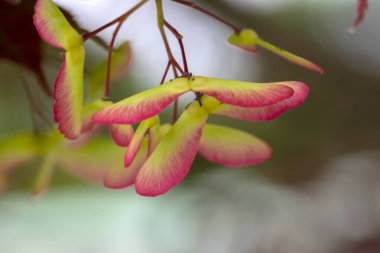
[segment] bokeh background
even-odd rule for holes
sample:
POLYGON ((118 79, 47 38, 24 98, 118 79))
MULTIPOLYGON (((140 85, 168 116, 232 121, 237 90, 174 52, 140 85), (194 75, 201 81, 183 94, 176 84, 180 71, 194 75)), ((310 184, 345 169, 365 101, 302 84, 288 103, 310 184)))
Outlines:
MULTIPOLYGON (((272 145, 274 152, 272 159, 260 166, 238 169, 223 168, 197 157, 189 176, 177 187, 165 195, 154 199, 140 197, 131 189, 116 191, 106 189, 98 182, 85 182, 62 165, 55 171, 49 191, 42 196, 32 197, 30 189, 39 166, 39 161, 20 166, 9 174, 9 185, 0 198, 0 252, 24 253, 67 252, 134 252, 138 253, 163 252, 215 252, 286 253, 302 252, 313 253, 369 253, 380 252, 380 129, 379 109, 380 105, 380 1, 369 1, 370 9, 363 25, 353 34, 347 31, 355 16, 356 0, 232 0, 216 1, 206 0, 196 2, 242 26, 254 28, 264 39, 315 62, 324 67, 325 73, 320 75, 307 71, 263 50, 251 55, 230 46, 225 41, 231 31, 213 20, 189 9, 164 1, 167 19, 183 34, 190 67, 193 74, 257 82, 296 80, 306 82, 310 88, 309 98, 303 105, 270 122, 262 123, 247 123, 213 116, 212 121, 246 130, 260 137, 272 145)), ((45 131, 52 122, 52 101, 42 91, 43 76, 51 87, 61 61, 60 52, 39 41, 32 24, 31 16, 33 1, 3 1, 0 6, 0 138, 4 139, 20 132, 45 131), (47 119, 41 120, 30 100, 31 94, 47 119)), ((148 4, 126 22, 118 37, 117 44, 129 39, 133 54, 128 73, 111 87, 114 101, 159 83, 167 60, 161 39, 155 25, 154 2, 148 4)), ((57 0, 56 3, 67 11, 82 29, 93 30, 125 11, 137 1, 57 0)), ((106 55, 104 48, 93 42, 87 45, 86 70, 106 55)), ((108 42, 112 33, 112 29, 100 34, 101 39, 108 42)), ((182 107, 191 99, 190 95, 182 101, 182 107)), ((170 39, 175 48, 175 39, 170 39)))

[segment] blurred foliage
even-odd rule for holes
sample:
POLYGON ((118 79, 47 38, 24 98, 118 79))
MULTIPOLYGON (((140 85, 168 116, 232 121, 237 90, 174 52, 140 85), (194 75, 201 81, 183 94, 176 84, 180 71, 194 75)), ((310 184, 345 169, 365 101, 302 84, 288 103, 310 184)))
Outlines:
POLYGON ((0 19, 0 58, 6 59, 14 62, 32 71, 37 78, 41 87, 47 95, 51 95, 52 93, 44 75, 42 69, 42 54, 41 50, 42 46, 42 42, 33 24, 32 19, 34 11, 34 1, 22 1, 19 3, 15 0, 13 4, 12 1, 0 1, 0 8, 1 12, 0 19))

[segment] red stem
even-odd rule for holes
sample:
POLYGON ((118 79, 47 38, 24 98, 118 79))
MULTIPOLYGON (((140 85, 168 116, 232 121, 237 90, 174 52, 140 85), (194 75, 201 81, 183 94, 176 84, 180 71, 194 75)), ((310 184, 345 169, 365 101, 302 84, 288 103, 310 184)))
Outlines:
POLYGON ((178 117, 178 99, 176 99, 174 103, 173 110, 172 124, 173 124, 177 121, 178 117))
POLYGON ((185 74, 189 74, 188 67, 185 51, 183 43, 183 36, 171 25, 165 20, 164 19, 164 24, 173 34, 177 39, 180 47, 183 61, 184 70, 185 74))
POLYGON ((165 69, 164 74, 161 80, 160 85, 164 83, 168 73, 169 69, 171 65, 171 63, 169 60, 168 63, 165 69))
POLYGON ((174 69, 178 69, 183 75, 184 73, 184 72, 178 63, 175 59, 171 51, 169 43, 167 38, 163 27, 159 27, 160 32, 163 40, 168 57, 168 58, 171 63, 173 70, 173 71, 177 71, 174 69))
MULTIPOLYGON (((173 124, 177 121, 178 117, 178 99, 176 99, 173 106, 172 124, 173 124)), ((177 72, 175 68, 173 68, 173 73, 175 78, 178 78, 179 77, 177 72)))
POLYGON ((108 48, 108 52, 107 71, 106 78, 105 89, 104 93, 103 100, 109 100, 110 98, 110 85, 111 73, 112 57, 113 49, 116 38, 119 31, 124 21, 125 20, 123 20, 119 22, 114 32, 110 43, 108 48))
POLYGON ((174 57, 171 50, 170 45, 167 38, 164 27, 164 21, 162 4, 161 0, 156 0, 157 11, 158 13, 157 19, 158 25, 159 30, 164 43, 165 49, 167 53, 169 61, 170 61, 174 72, 176 72, 176 68, 177 69, 182 73, 180 74, 184 74, 184 72, 174 57))
MULTIPOLYGON (((164 19, 164 24, 173 34, 177 39, 180 47, 182 56, 184 69, 185 75, 189 75, 189 73, 187 61, 184 47, 183 42, 183 36, 171 25, 165 20, 164 19)), ((178 99, 176 99, 173 106, 173 111, 172 124, 173 124, 177 121, 178 115, 178 99)), ((174 75, 177 79, 178 75, 177 72, 176 74, 175 72, 174 75)))
POLYGON ((100 32, 115 24, 119 22, 123 22, 127 17, 133 13, 147 2, 149 0, 143 0, 137 4, 125 13, 106 24, 95 30, 91 32, 87 33, 82 36, 84 42, 85 41, 94 36, 100 32))

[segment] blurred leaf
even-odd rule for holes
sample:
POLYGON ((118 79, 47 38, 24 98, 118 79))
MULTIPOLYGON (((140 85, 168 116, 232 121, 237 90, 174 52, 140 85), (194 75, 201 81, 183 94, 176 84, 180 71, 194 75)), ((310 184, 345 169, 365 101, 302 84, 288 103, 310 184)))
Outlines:
MULTIPOLYGON (((131 54, 130 47, 128 42, 125 42, 117 48, 113 50, 111 65, 110 75, 111 81, 121 79, 122 75, 126 73, 131 59, 131 54)), ((107 71, 108 59, 105 59, 92 69, 90 73, 90 97, 93 99, 98 99, 101 95, 105 84, 107 71)))
POLYGON ((27 133, 22 133, 7 138, 0 141, 0 172, 4 173, 15 167, 36 157, 41 153, 41 150, 37 144, 39 139, 38 137, 33 134, 27 133))
POLYGON ((118 161, 123 160, 125 148, 121 148, 114 144, 114 142, 109 138, 96 138, 78 148, 69 148, 65 146, 59 148, 56 157, 57 164, 61 166, 61 168, 66 170, 73 174, 78 176, 83 179, 90 180, 101 181, 108 170, 118 161))
POLYGON ((41 44, 41 40, 33 24, 32 20, 34 9, 34 1, 22 1, 19 3, 11 4, 5 1, 0 1, 0 8, 1 12, 0 19, 0 58, 7 59, 23 66, 33 72, 38 80, 38 83, 45 93, 51 96, 52 94, 51 90, 46 80, 41 67, 42 61, 41 44))
POLYGON ((55 162, 54 151, 50 151, 52 152, 49 152, 45 155, 38 171, 38 173, 33 186, 32 191, 33 195, 38 195, 44 193, 48 188, 51 182, 52 175, 54 171, 55 162))
POLYGON ((22 165, 31 161, 37 157, 41 153, 41 149, 36 144, 39 138, 33 134, 27 133, 22 133, 0 140, 0 192, 4 191, 8 187, 7 177, 8 173, 12 170, 22 165))

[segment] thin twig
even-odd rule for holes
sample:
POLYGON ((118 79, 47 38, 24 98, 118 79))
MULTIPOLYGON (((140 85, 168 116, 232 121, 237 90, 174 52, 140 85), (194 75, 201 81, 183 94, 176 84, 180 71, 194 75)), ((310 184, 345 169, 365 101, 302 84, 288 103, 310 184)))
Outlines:
POLYGON ((162 1, 160 0, 156 0, 157 16, 157 21, 159 30, 164 43, 165 48, 168 56, 168 58, 171 63, 174 72, 176 68, 177 69, 182 73, 180 74, 185 74, 185 73, 174 57, 171 50, 170 45, 167 38, 164 27, 164 15, 162 5, 162 1))
POLYGON ((166 79, 170 66, 171 66, 171 62, 169 60, 168 63, 165 69, 164 74, 161 80, 160 85, 164 83, 166 79))
POLYGON ((173 110, 172 123, 173 124, 177 121, 178 117, 178 99, 176 99, 173 106, 173 110))
POLYGON ((104 93, 103 100, 109 100, 110 96, 110 83, 111 73, 112 57, 113 49, 116 38, 121 27, 124 22, 124 20, 123 20, 119 22, 114 32, 110 43, 108 48, 108 52, 107 71, 106 78, 105 89, 104 93))
MULTIPOLYGON (((180 70, 182 76, 188 76, 188 67, 185 52, 182 41, 182 35, 173 27, 169 23, 165 21, 163 9, 162 2, 161 0, 156 0, 157 13, 157 17, 158 27, 162 37, 168 57, 172 67, 174 76, 176 78, 180 77, 179 76, 176 70, 180 70), (180 66, 174 57, 171 50, 165 31, 165 26, 176 36, 178 41, 180 45, 182 56, 184 64, 184 71, 180 66)), ((172 124, 176 123, 178 116, 178 99, 176 99, 174 103, 173 111, 172 124)))
MULTIPOLYGON (((172 120, 172 124, 173 124, 177 121, 178 117, 178 98, 177 98, 174 103, 173 108, 172 120)), ((178 78, 179 77, 178 72, 177 74, 175 67, 173 70, 173 74, 175 78, 178 78)))
POLYGON ((164 19, 164 24, 173 34, 177 39, 180 47, 183 61, 184 71, 187 74, 189 74, 187 61, 184 47, 183 42, 183 36, 171 25, 165 20, 164 19))
POLYGON ((129 16, 146 3, 149 0, 142 0, 137 4, 125 13, 106 24, 95 30, 91 32, 87 33, 82 36, 84 42, 85 41, 94 36, 100 32, 115 24, 119 22, 122 22, 129 16))

